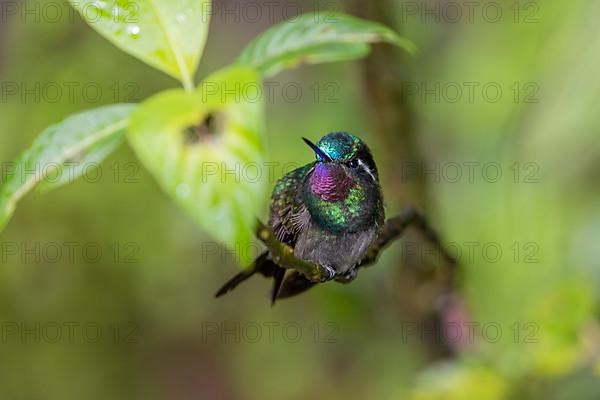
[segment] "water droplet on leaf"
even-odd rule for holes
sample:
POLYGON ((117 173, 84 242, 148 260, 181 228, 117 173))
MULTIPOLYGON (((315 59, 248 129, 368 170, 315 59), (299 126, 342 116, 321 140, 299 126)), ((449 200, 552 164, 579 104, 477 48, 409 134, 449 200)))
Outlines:
POLYGON ((190 193, 190 188, 188 184, 184 183, 179 183, 176 188, 176 192, 177 196, 181 198, 185 198, 189 197, 190 193))
POLYGON ((128 26, 127 31, 127 32, 130 36, 134 38, 138 36, 139 35, 141 30, 139 26, 137 25, 131 25, 133 26, 128 26))

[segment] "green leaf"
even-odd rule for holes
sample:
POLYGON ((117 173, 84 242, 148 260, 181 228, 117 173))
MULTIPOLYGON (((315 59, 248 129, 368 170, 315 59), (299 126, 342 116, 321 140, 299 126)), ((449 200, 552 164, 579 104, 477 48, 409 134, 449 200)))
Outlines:
POLYGON ((258 73, 250 68, 236 66, 218 72, 208 77, 194 93, 177 90, 166 91, 150 98, 134 113, 128 135, 130 142, 142 162, 157 179, 162 188, 182 206, 206 231, 226 244, 229 250, 235 251, 241 264, 247 264, 251 261, 254 222, 262 207, 265 199, 266 185, 263 179, 254 179, 256 173, 243 173, 250 168, 261 171, 264 159, 263 137, 264 127, 264 112, 260 96, 260 85, 258 73))
POLYGON ((395 32, 381 24, 343 14, 330 18, 327 13, 307 13, 294 20, 283 22, 264 32, 247 45, 238 58, 237 63, 255 67, 265 76, 271 76, 287 68, 291 68, 304 64, 315 64, 320 63, 351 60, 365 56, 369 51, 369 43, 378 42, 388 42, 399 46, 410 52, 414 52, 414 45, 408 40, 398 36, 395 32))
POLYGON ((182 81, 187 89, 193 89, 193 77, 205 45, 209 26, 211 1, 207 0, 120 0, 113 1, 79 0, 72 3, 89 25, 118 47, 156 68, 161 70, 182 81))
POLYGON ((121 130, 112 135, 98 141, 87 148, 86 151, 80 153, 66 161, 60 164, 56 177, 47 177, 37 184, 37 189, 41 192, 45 192, 71 182, 79 177, 89 168, 98 165, 122 143, 125 137, 125 130, 121 130))
POLYGON ((3 184, 0 188, 0 231, 4 227, 13 213, 17 202, 38 183, 44 184, 47 188, 54 187, 70 182, 80 176, 87 163, 92 161, 99 162, 111 152, 124 139, 124 131, 128 123, 128 118, 135 106, 127 104, 119 104, 100 108, 83 112, 69 117, 60 123, 51 126, 44 130, 33 143, 31 147, 22 153, 15 161, 4 168, 6 172, 3 178, 3 184))

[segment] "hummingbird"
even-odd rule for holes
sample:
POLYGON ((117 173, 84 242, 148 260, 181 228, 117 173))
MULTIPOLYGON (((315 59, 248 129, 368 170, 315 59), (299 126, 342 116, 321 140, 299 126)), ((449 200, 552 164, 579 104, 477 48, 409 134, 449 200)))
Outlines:
MULTIPOLYGON (((306 138, 302 138, 315 154, 315 160, 286 174, 276 182, 271 196, 269 226, 279 241, 292 247, 297 258, 319 264, 326 270, 327 276, 325 280, 334 280, 344 283, 352 281, 357 276, 357 268, 370 246, 377 238, 384 224, 385 218, 382 195, 377 168, 370 149, 359 137, 346 132, 332 132, 325 135, 315 144, 306 138)), ((257 272, 274 279, 271 300, 293 296, 303 292, 316 284, 297 271, 288 272, 273 261, 267 250, 257 258, 252 267, 239 273, 231 279, 217 292, 216 297, 225 294, 257 272)))

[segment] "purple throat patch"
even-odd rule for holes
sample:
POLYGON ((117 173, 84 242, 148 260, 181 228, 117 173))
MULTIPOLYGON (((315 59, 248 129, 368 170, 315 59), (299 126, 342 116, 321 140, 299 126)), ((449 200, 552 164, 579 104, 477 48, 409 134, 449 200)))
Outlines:
POLYGON ((355 184, 354 180, 349 176, 341 165, 333 163, 318 163, 310 177, 310 186, 311 192, 319 197, 323 200, 329 202, 334 202, 342 200, 346 198, 350 190, 355 184))

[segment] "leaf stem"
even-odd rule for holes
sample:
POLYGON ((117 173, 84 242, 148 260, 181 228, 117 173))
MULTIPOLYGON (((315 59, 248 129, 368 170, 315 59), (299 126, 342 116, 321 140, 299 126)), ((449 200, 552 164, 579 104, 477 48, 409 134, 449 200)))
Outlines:
POLYGON ((185 90, 188 92, 193 92, 195 87, 194 84, 194 83, 190 75, 186 73, 187 74, 183 74, 182 77, 181 81, 185 90))
POLYGON ((187 65, 181 50, 177 45, 176 39, 172 38, 170 32, 167 28, 168 24, 165 20, 160 8, 157 5, 154 0, 150 0, 149 2, 151 6, 155 11, 160 28, 164 34, 172 54, 174 57, 181 75, 181 81, 185 90, 191 93, 194 89, 194 84, 192 74, 187 65))

